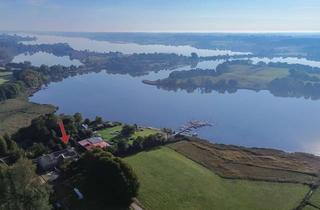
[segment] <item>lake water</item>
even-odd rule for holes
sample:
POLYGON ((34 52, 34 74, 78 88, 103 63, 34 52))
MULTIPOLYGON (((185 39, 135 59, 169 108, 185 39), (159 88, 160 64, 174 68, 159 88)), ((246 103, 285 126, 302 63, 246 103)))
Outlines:
POLYGON ((317 61, 309 60, 305 58, 288 57, 284 58, 283 57, 267 58, 262 58, 254 57, 249 59, 253 61, 253 64, 257 64, 259 62, 269 63, 272 62, 276 63, 276 62, 292 64, 297 64, 306 65, 314 67, 316 67, 320 68, 320 61, 317 61))
POLYGON ((69 56, 56 56, 50 53, 42 52, 36 52, 38 53, 30 54, 28 53, 24 54, 20 54, 14 57, 13 61, 11 62, 15 62, 18 63, 26 61, 30 61, 32 65, 36 66, 40 66, 43 64, 50 66, 54 65, 58 65, 58 64, 66 66, 72 66, 70 65, 79 66, 83 64, 78 60, 75 59, 71 60, 69 56))
POLYGON ((52 104, 59 106, 59 113, 72 114, 79 111, 86 117, 93 118, 97 115, 102 116, 106 119, 157 127, 168 127, 177 129, 189 120, 205 120, 214 123, 214 127, 201 129, 197 132, 203 137, 219 143, 232 144, 254 147, 268 147, 281 149, 289 151, 303 151, 320 154, 320 131, 319 127, 320 121, 320 101, 307 100, 303 99, 275 97, 266 91, 257 92, 242 90, 234 94, 220 94, 216 92, 204 94, 197 91, 192 93, 167 91, 143 84, 140 80, 154 78, 158 76, 163 77, 169 73, 164 71, 141 77, 133 77, 126 75, 111 75, 104 72, 83 75, 66 79, 62 82, 50 84, 47 88, 38 92, 30 99, 34 102, 52 104))
POLYGON ((189 56, 190 54, 194 52, 201 56, 206 56, 229 55, 239 55, 248 54, 250 53, 239 52, 235 52, 228 50, 224 50, 216 49, 218 50, 199 49, 189 46, 182 46, 160 45, 144 45, 133 43, 114 43, 106 41, 98 41, 85 38, 77 37, 69 37, 46 35, 20 34, 26 36, 34 36, 38 39, 34 41, 25 41, 21 43, 28 44, 47 44, 64 43, 68 43, 73 49, 80 50, 88 50, 98 52, 120 52, 125 54, 142 53, 172 53, 189 56))
MULTIPOLYGON (((213 127, 201 129, 197 131, 201 136, 214 142, 247 146, 252 147, 265 147, 282 149, 288 151, 301 151, 320 154, 320 101, 307 100, 303 98, 287 98, 275 97, 267 91, 256 92, 247 90, 242 90, 232 94, 222 94, 215 92, 205 94, 198 91, 191 93, 184 91, 173 92, 146 85, 140 82, 144 79, 157 79, 167 77, 170 71, 162 71, 139 77, 132 77, 128 75, 119 75, 109 74, 105 72, 95 73, 68 78, 58 83, 52 83, 46 88, 34 94, 31 100, 40 103, 53 104, 59 107, 59 113, 72 114, 79 111, 86 117, 93 118, 98 115, 106 119, 157 127, 168 127, 176 129, 190 120, 206 120, 214 124, 213 127)), ((260 58, 254 58, 252 62, 273 62, 278 61, 282 62, 307 64, 318 68, 319 62, 296 58, 276 58, 272 59, 260 58)), ((208 61, 199 63, 197 67, 202 68, 214 68, 224 60, 208 61)), ((176 70, 188 70, 192 67, 183 67, 176 70)), ((84 49, 80 45, 78 49, 84 49)), ((77 38, 65 38, 69 39, 79 39, 77 38)))

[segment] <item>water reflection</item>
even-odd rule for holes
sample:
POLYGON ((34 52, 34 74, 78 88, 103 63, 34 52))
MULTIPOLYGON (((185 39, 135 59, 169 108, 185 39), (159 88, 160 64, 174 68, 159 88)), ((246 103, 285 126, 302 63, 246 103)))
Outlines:
POLYGON ((20 54, 14 57, 13 61, 11 62, 15 62, 18 63, 26 61, 30 61, 32 65, 36 66, 40 66, 43 64, 50 66, 59 64, 65 66, 72 66, 70 65, 78 66, 82 65, 80 61, 75 59, 71 60, 69 56, 61 56, 59 57, 54 55, 50 53, 42 52, 36 52, 38 53, 30 54, 28 53, 24 54, 20 54))
POLYGON ((320 136, 318 126, 320 122, 320 101, 314 101, 301 99, 275 97, 267 91, 256 92, 245 90, 240 90, 233 94, 221 94, 214 91, 210 94, 203 94, 199 90, 189 94, 184 91, 170 92, 142 84, 140 80, 145 77, 132 77, 128 75, 112 75, 101 72, 68 78, 58 83, 52 83, 45 89, 38 92, 30 99, 35 102, 53 104, 60 107, 59 112, 72 114, 78 111, 91 118, 100 115, 107 119, 158 127, 169 127, 177 129, 187 121, 197 119, 206 120, 215 124, 213 128, 205 128, 199 131, 200 136, 221 143, 232 144, 255 147, 268 147, 282 149, 289 151, 296 151, 315 152, 305 146, 314 142, 314 136, 320 136))
POLYGON ((229 55, 245 55, 250 53, 235 52, 228 50, 223 50, 215 49, 217 50, 199 49, 189 46, 183 46, 157 45, 142 45, 134 43, 114 43, 106 41, 99 41, 91 40, 86 38, 74 37, 67 37, 47 35, 40 35, 24 34, 20 34, 23 35, 36 36, 38 40, 32 41, 26 41, 21 43, 28 44, 47 44, 64 43, 68 43, 73 49, 80 50, 87 50, 99 52, 120 52, 125 54, 142 53, 172 53, 184 55, 189 56, 192 52, 196 52, 200 56, 206 56, 229 55))
POLYGON ((320 67, 320 61, 315 61, 306 59, 306 58, 289 57, 283 58, 285 57, 281 57, 267 58, 265 57, 263 58, 254 57, 249 59, 253 61, 253 64, 258 64, 256 63, 262 62, 267 63, 267 64, 271 62, 276 62, 292 64, 298 64, 305 65, 313 67, 320 67))

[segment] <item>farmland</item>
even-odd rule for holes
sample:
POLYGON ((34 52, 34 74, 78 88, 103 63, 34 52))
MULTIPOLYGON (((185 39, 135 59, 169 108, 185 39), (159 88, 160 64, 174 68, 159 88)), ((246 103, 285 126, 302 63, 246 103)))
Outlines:
POLYGON ((244 209, 293 209, 302 199, 307 192, 309 188, 306 186, 298 184, 288 184, 272 183, 242 180, 235 180, 225 179, 220 177, 211 171, 196 163, 182 155, 167 147, 146 152, 143 152, 125 159, 135 170, 139 178, 141 184, 140 193, 138 199, 146 209, 244 209))

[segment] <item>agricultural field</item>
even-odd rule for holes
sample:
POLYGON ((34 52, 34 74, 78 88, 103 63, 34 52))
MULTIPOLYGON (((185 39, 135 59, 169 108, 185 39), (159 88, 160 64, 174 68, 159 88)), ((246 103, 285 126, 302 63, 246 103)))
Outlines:
POLYGON ((160 210, 169 209, 213 209, 264 210, 277 209, 281 210, 292 209, 297 206, 309 189, 307 186, 299 184, 285 184, 255 181, 224 179, 217 175, 211 171, 167 147, 162 147, 159 149, 141 153, 124 159, 135 169, 141 184, 138 199, 146 209, 160 210))
POLYGON ((282 151, 269 149, 247 148, 237 146, 213 144, 205 141, 194 138, 187 141, 182 141, 168 145, 169 147, 188 158, 200 164, 222 177, 227 178, 233 178, 257 180, 265 181, 297 183, 306 184, 312 184, 318 180, 317 173, 319 169, 319 157, 300 153, 286 153, 282 151))
POLYGON ((3 135, 5 133, 11 134, 19 129, 19 128, 26 127, 30 124, 31 120, 44 114, 52 113, 57 109, 53 106, 49 105, 42 105, 30 102, 25 99, 9 99, 0 103, 0 135, 3 135))

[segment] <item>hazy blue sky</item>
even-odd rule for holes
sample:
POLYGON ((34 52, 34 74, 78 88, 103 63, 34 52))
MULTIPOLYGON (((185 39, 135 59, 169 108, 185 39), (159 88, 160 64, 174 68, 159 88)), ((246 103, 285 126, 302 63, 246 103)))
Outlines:
POLYGON ((40 30, 63 31, 320 31, 320 0, 0 0, 0 30, 40 30))

